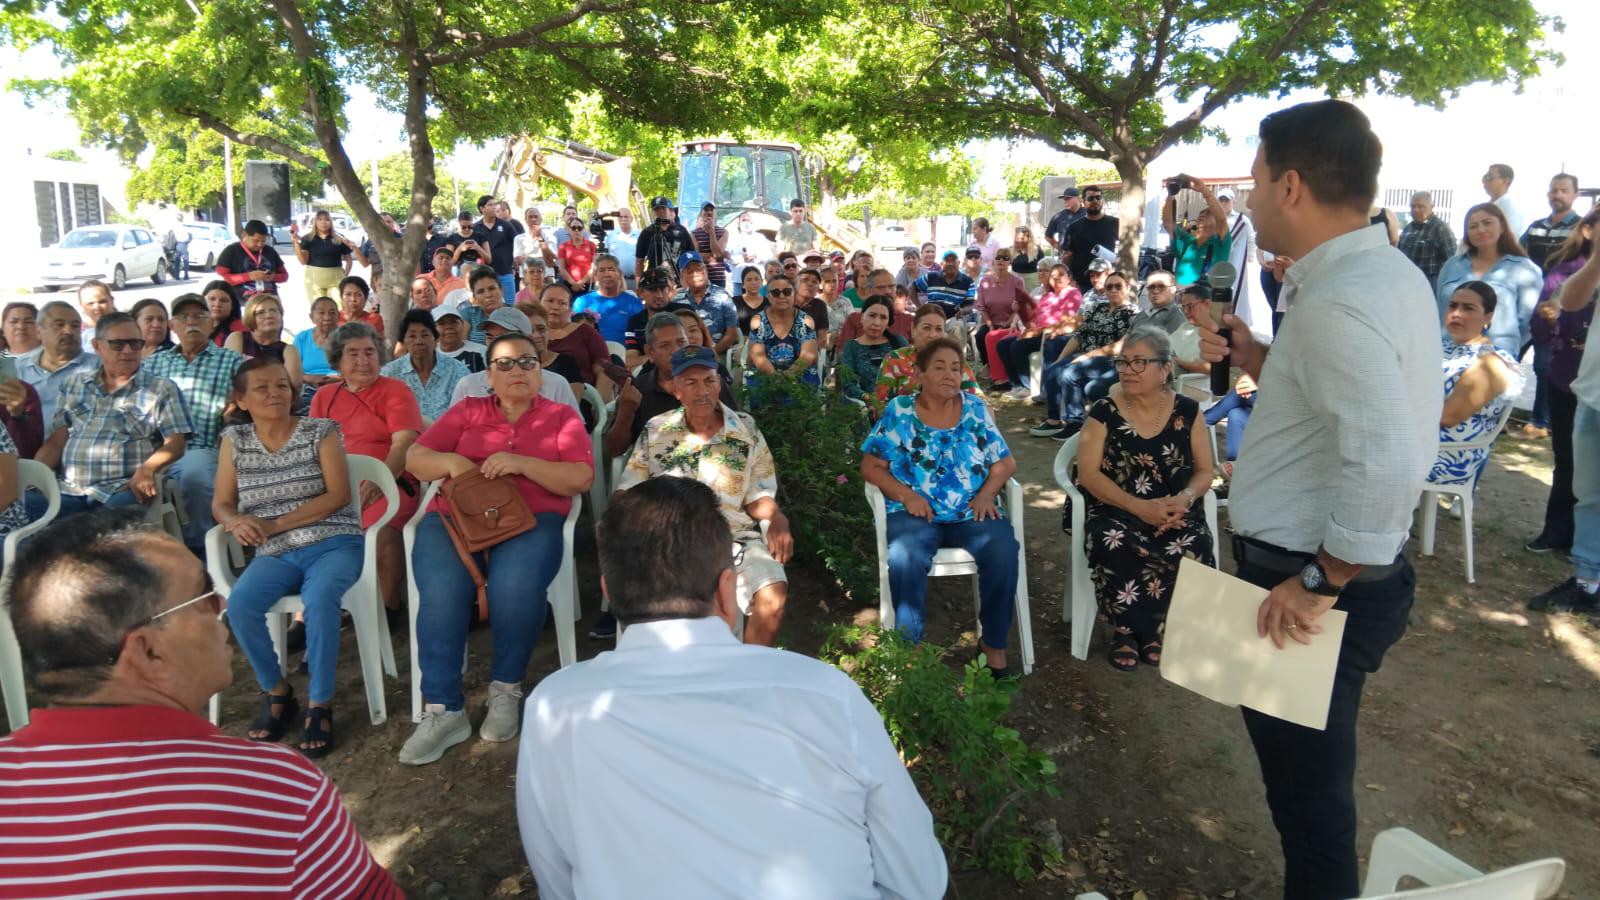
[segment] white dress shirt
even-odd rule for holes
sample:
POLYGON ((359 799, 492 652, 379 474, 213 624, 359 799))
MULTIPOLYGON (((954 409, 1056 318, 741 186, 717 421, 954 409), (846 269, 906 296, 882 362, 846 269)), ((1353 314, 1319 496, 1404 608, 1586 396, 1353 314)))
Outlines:
POLYGON ((933 832, 932 819, 869 701, 845 674, 817 660, 787 651, 740 644, 722 619, 672 619, 629 625, 614 650, 545 677, 527 700, 516 780, 516 803, 522 841, 543 899, 758 898, 765 900, 852 900, 856 898, 939 898, 946 891, 947 865, 933 832))
MULTIPOLYGON (((583 413, 567 379, 556 373, 543 370, 539 394, 549 400, 567 405, 577 411, 581 417, 583 413)), ((488 374, 487 370, 473 373, 458 381, 452 393, 450 404, 452 407, 466 397, 485 397, 491 395, 488 374)))
POLYGON ((1442 403, 1442 356, 1436 308, 1425 275, 1398 250, 1390 246, 1384 227, 1364 227, 1323 243, 1287 269, 1282 295, 1290 305, 1259 380, 1260 389, 1236 466, 1229 514, 1238 533, 1293 551, 1313 553, 1320 545, 1338 559, 1366 566, 1392 563, 1406 540, 1422 484, 1436 456, 1442 403))

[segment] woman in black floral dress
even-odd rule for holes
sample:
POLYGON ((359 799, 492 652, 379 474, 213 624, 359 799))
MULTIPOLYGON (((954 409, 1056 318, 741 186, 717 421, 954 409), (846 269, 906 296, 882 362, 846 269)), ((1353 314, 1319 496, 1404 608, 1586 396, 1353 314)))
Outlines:
POLYGON ((1141 326, 1129 334, 1115 362, 1119 380, 1107 397, 1091 403, 1078 441, 1078 481, 1087 494, 1088 560, 1100 607, 1114 626, 1111 665, 1127 672, 1140 662, 1159 666, 1162 630, 1181 559, 1188 556, 1213 565, 1215 547, 1198 500, 1210 486, 1213 474, 1210 446, 1197 402, 1174 392, 1170 345, 1165 331, 1141 326))

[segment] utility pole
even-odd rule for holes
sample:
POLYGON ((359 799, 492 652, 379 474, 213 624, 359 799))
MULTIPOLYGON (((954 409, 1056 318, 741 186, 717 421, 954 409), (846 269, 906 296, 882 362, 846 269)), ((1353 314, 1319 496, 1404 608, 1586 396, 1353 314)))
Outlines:
POLYGON ((371 162, 371 173, 372 183, 371 198, 372 202, 377 208, 382 209, 380 188, 379 181, 379 163, 376 155, 371 162))
POLYGON ((235 211, 231 148, 231 139, 224 137, 224 155, 225 185, 224 189, 226 225, 230 234, 237 234, 237 221, 235 211))

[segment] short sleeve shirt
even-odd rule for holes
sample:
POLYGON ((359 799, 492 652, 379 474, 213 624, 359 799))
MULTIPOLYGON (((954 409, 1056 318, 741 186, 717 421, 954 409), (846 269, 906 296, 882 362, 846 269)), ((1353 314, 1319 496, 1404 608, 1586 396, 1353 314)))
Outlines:
POLYGON ((420 411, 426 420, 435 420, 441 417, 448 408, 456 384, 470 373, 466 364, 435 350, 435 365, 426 384, 422 382, 414 367, 410 354, 403 355, 384 365, 380 370, 382 375, 403 382, 411 389, 417 400, 420 411))
POLYGON ((760 538, 759 526, 745 509, 759 499, 776 497, 777 489, 774 461, 768 445, 749 414, 738 412, 723 404, 723 429, 708 440, 690 430, 683 408, 676 409, 650 419, 630 455, 616 489, 627 490, 649 478, 674 475, 702 482, 717 495, 721 510, 737 541, 760 538))
POLYGON ((711 332, 713 341, 720 341, 727 330, 739 328, 738 313, 729 294, 723 289, 713 284, 708 284, 706 291, 700 301, 696 302, 686 288, 680 288, 674 296, 673 301, 693 308, 706 323, 711 332))
POLYGON ((604 340, 627 344, 628 322, 634 316, 644 310, 642 300, 631 292, 625 291, 614 297, 607 297, 595 290, 577 297, 573 305, 574 312, 589 315, 597 320, 596 325, 604 340))
MULTIPOLYGON (((471 397, 463 399, 418 438, 417 444, 442 453, 458 453, 478 465, 495 453, 505 451, 549 462, 582 463, 593 466, 593 446, 580 415, 571 407, 539 396, 514 424, 507 421, 495 397, 471 397)), ((573 499, 552 493, 541 485, 521 476, 511 476, 532 513, 568 514, 573 499)), ((436 498, 431 509, 442 514, 447 512, 443 498, 436 498)))
POLYGON ((177 434, 190 435, 194 429, 177 387, 170 380, 153 375, 141 368, 129 382, 108 394, 97 370, 79 372, 63 387, 49 432, 65 427, 69 431, 61 462, 63 492, 79 496, 87 496, 104 503, 124 487, 137 469, 167 437, 177 434))
POLYGON ((769 318, 769 312, 762 312, 751 330, 750 341, 763 345, 768 359, 776 370, 785 371, 794 366, 799 358, 804 342, 816 340, 817 336, 806 316, 797 314, 786 335, 779 336, 769 318))
POLYGON ((207 343, 193 361, 186 359, 180 350, 175 348, 159 352, 151 356, 142 366, 153 375, 168 379, 176 385, 192 420, 194 430, 188 442, 188 448, 213 449, 218 448, 222 416, 231 395, 234 376, 245 360, 241 354, 207 343))
POLYGON ((1214 264, 1228 260, 1231 253, 1231 232, 1215 234, 1203 244, 1197 244, 1192 233, 1181 227, 1176 229, 1173 240, 1175 279, 1180 286, 1194 283, 1200 280, 1214 264))
POLYGON ((497 220, 493 226, 485 226, 481 220, 473 225, 473 237, 489 249, 491 257, 490 264, 497 275, 503 276, 512 274, 514 267, 514 246, 516 233, 507 221, 497 220))
MULTIPOLYGON (((725 286, 727 279, 727 268, 720 257, 711 257, 711 247, 710 236, 704 228, 698 226, 690 232, 697 250, 702 256, 707 266, 708 278, 712 283, 725 286)), ((726 251, 727 245, 727 231, 718 225, 715 229, 716 236, 726 251)))
POLYGON ((394 433, 406 431, 421 432, 424 427, 419 405, 410 388, 395 378, 380 376, 372 385, 359 392, 350 391, 343 383, 326 384, 313 397, 310 413, 312 417, 333 419, 341 425, 347 453, 385 460, 389 454, 394 433))
POLYGON ((561 244, 557 251, 557 255, 565 266, 567 272, 575 283, 586 283, 597 252, 595 245, 586 240, 568 241, 561 244))
MULTIPOLYGON (((891 475, 929 501, 936 523, 968 522, 973 516, 969 504, 988 477, 990 466, 1012 454, 996 426, 987 404, 979 397, 962 392, 962 411, 958 423, 953 428, 935 429, 924 424, 915 411, 915 397, 903 396, 890 401, 873 431, 863 443, 860 451, 887 461, 891 475)), ((903 504, 888 500, 886 510, 891 513, 905 510, 903 504)))
POLYGON ((299 248, 308 252, 308 260, 307 265, 316 267, 341 268, 345 259, 353 254, 349 247, 329 236, 325 237, 313 233, 300 237, 299 248))
MULTIPOLYGON (((907 346, 891 353, 884 359, 875 389, 875 394, 880 401, 886 401, 895 396, 913 395, 916 391, 915 368, 916 347, 907 346)), ((980 389, 975 374, 968 363, 963 361, 962 391, 976 395, 980 389)))

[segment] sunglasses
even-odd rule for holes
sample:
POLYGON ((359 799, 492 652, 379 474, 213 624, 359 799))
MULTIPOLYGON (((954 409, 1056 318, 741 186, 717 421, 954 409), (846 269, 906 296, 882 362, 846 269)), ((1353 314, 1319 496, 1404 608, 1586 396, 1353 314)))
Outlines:
POLYGON ((795 269, 799 268, 799 264, 794 261, 789 261, 783 264, 783 268, 788 269, 795 269))
POLYGON ((145 345, 144 339, 140 338, 135 338, 131 339, 108 339, 104 342, 115 352, 124 352, 128 350, 142 350, 145 345))
POLYGON ((1002 254, 997 254, 995 257, 995 261, 1003 261, 1008 262, 1012 261, 1012 257, 1010 255, 1002 254))
POLYGON ((795 293, 794 289, 790 288, 781 289, 769 288, 766 294, 770 297, 776 297, 789 296, 795 293))
POLYGON ((525 371, 532 371, 540 367, 540 362, 537 357, 529 355, 515 358, 503 357, 492 360, 489 364, 499 372, 508 372, 515 368, 519 368, 525 371))

